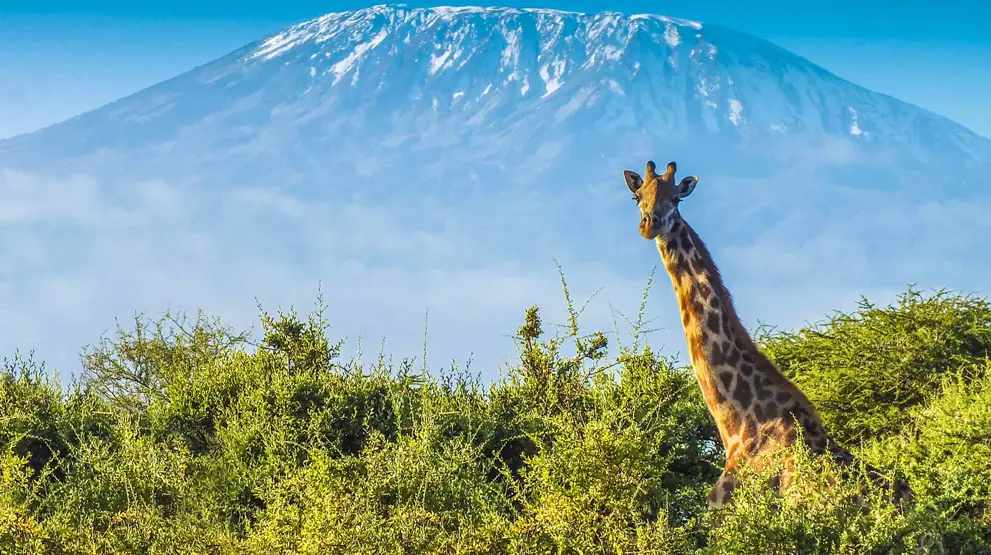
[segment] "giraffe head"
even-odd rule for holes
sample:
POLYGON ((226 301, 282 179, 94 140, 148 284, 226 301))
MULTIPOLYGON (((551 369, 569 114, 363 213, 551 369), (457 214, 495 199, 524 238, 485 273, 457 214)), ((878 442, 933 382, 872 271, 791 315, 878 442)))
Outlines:
POLYGON ((649 240, 664 236, 670 231, 678 213, 678 203, 692 193, 698 181, 698 176, 687 176, 679 182, 675 182, 676 163, 672 161, 668 164, 665 172, 659 175, 655 173, 656 166, 653 161, 647 161, 645 176, 641 177, 638 173, 630 170, 624 170, 625 181, 633 193, 641 214, 639 229, 641 235, 649 240))

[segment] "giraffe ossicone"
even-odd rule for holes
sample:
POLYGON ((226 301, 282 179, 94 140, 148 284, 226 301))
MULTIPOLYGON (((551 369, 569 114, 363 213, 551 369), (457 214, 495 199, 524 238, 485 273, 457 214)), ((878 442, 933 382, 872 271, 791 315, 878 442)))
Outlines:
MULTIPOLYGON (((852 454, 833 440, 823 428, 821 418, 809 398, 761 352, 743 325, 734 307, 733 301, 705 244, 680 214, 679 204, 694 191, 699 179, 693 175, 676 182, 677 165, 672 160, 661 175, 656 173, 656 163, 648 160, 643 177, 631 170, 624 170, 624 178, 640 210, 639 233, 646 239, 655 241, 676 293, 692 364, 706 404, 715 422, 726 453, 726 462, 721 477, 708 495, 709 507, 719 507, 729 503, 737 483, 736 473, 743 463, 754 464, 779 447, 796 444, 800 425, 803 441, 813 452, 827 453, 842 464, 854 462, 852 454)), ((896 500, 909 499, 912 493, 903 482, 897 482, 894 493, 896 500)), ((789 460, 784 474, 774 481, 779 488, 787 488, 789 460)), ((876 469, 868 468, 873 479, 883 481, 876 469)))

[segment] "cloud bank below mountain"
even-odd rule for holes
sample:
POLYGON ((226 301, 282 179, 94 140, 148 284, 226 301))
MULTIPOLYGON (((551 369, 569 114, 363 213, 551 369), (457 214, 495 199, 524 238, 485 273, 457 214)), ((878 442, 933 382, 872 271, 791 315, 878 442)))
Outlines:
MULTIPOLYGON (((6 201, 0 219, 3 229, 2 350, 38 348, 37 355, 65 377, 78 370, 78 350, 138 311, 154 316, 168 309, 205 310, 239 328, 258 327, 256 299, 267 311, 291 305, 308 312, 322 288, 333 337, 348 337, 352 351, 360 334, 365 354, 377 351, 385 338, 386 352, 398 358, 420 356, 426 323, 429 362, 433 369, 472 357, 474 369, 490 380, 515 352, 510 336, 522 322, 524 308, 536 303, 544 309, 549 328, 567 321, 555 260, 561 263, 576 303, 581 305, 597 291, 581 321, 585 331, 614 330, 618 318, 620 339, 629 343, 629 328, 613 310, 634 316, 652 267, 658 270, 648 302, 649 341, 684 359, 684 348, 675 301, 653 245, 635 235, 635 209, 620 189, 623 182, 589 184, 613 191, 629 213, 626 221, 616 221, 617 252, 587 251, 584 234, 543 232, 543 223, 559 221, 579 204, 611 203, 579 190, 562 195, 536 191, 526 204, 488 203, 484 195, 456 212, 427 197, 417 204, 363 201, 334 205, 272 189, 251 188, 222 193, 149 181, 118 189, 82 176, 62 181, 3 171, 0 188, 6 201)), ((991 263, 972 254, 986 248, 991 229, 991 196, 965 201, 932 197, 921 201, 901 191, 820 190, 806 183, 800 194, 783 179, 763 186, 705 175, 683 210, 710 246, 746 322, 791 327, 827 316, 832 309, 850 309, 861 293, 885 303, 912 281, 923 287, 950 286, 980 292, 991 263)))

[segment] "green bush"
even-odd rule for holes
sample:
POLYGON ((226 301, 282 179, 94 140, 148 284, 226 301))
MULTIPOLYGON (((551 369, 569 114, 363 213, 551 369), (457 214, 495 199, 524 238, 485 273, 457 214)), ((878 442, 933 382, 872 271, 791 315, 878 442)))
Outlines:
POLYGON ((392 367, 383 355, 372 364, 342 358, 342 344, 328 338, 321 307, 305 319, 293 312, 263 317, 260 343, 202 315, 190 320, 166 315, 154 323, 142 318, 84 353, 84 378, 67 389, 29 359, 16 358, 0 371, 0 553, 671 553, 675 554, 912 553, 916 545, 935 553, 990 553, 991 537, 991 307, 983 300, 940 292, 928 298, 911 289, 892 306, 879 308, 864 301, 854 314, 842 314, 809 329, 761 334, 761 345, 819 406, 828 427, 861 458, 886 473, 904 476, 915 492, 915 504, 900 514, 863 474, 840 475, 832 463, 795 448, 795 480, 783 495, 763 487, 775 467, 745 470, 732 507, 709 512, 704 497, 721 472, 723 452, 692 371, 638 344, 609 351, 605 334, 580 335, 574 310, 564 336, 546 337, 537 308, 529 309, 517 334, 520 360, 490 385, 458 368, 426 375, 407 359, 392 367))
POLYGON ((822 325, 791 332, 762 334, 762 346, 781 370, 803 388, 822 413, 827 427, 838 441, 846 444, 859 443, 868 438, 892 434, 907 422, 911 409, 925 403, 931 393, 939 388, 945 376, 984 362, 991 354, 991 307, 984 299, 954 295, 941 291, 928 298, 911 288, 892 307, 880 308, 863 298, 854 314, 839 313, 822 325))

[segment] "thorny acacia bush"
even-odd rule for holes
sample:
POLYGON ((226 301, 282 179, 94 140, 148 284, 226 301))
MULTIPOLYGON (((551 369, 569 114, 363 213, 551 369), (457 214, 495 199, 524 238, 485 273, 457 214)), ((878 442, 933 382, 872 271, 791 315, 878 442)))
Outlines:
POLYGON ((394 366, 382 355, 372 364, 341 357, 342 344, 328 339, 321 307, 305 319, 293 313, 262 316, 263 337, 258 345, 214 320, 164 318, 150 324, 145 318, 84 353, 85 378, 65 389, 30 359, 8 361, 0 374, 0 553, 674 553, 678 554, 903 553, 920 544, 940 553, 991 553, 991 307, 983 300, 940 293, 926 298, 911 289, 889 308, 867 304, 810 329, 761 334, 763 348, 817 401, 830 427, 861 457, 886 472, 906 476, 916 494, 916 504, 904 515, 894 511, 865 479, 840 476, 830 462, 797 449, 795 485, 782 496, 762 487, 773 467, 747 472, 731 509, 706 511, 704 497, 720 473, 723 454, 693 373, 645 347, 621 347, 608 359, 605 334, 579 335, 574 310, 564 334, 548 338, 536 308, 528 310, 518 334, 521 358, 489 386, 460 368, 424 376, 409 359, 394 366))

